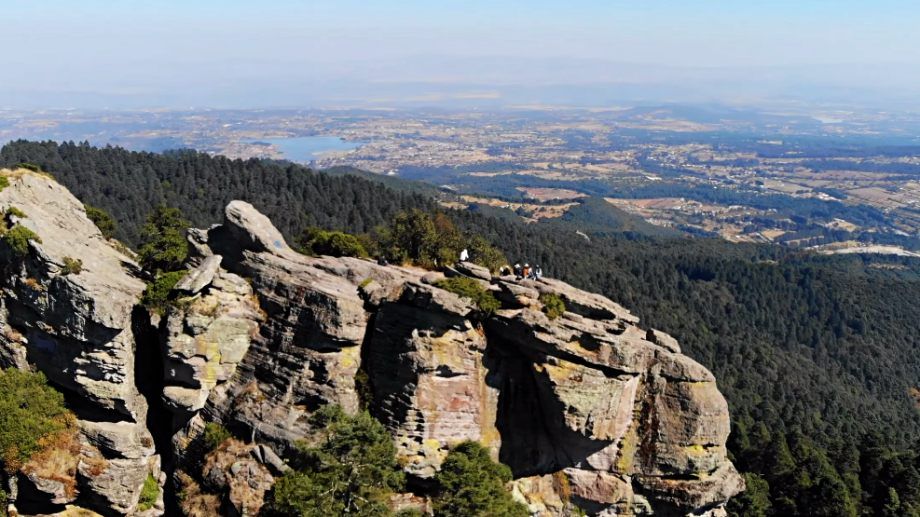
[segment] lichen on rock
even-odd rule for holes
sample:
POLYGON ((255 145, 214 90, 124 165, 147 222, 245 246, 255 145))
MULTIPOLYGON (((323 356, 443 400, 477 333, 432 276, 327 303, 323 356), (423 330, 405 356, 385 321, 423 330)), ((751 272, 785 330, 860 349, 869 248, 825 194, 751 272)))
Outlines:
MULTIPOLYGON (((222 496, 227 510, 245 515, 257 511, 296 441, 311 437, 310 415, 324 404, 337 404, 351 414, 365 407, 392 432, 399 462, 415 485, 429 487, 451 447, 468 439, 482 443, 514 472, 513 495, 536 515, 562 516, 577 507, 589 514, 717 515, 744 483, 726 456, 729 411, 710 371, 681 353, 677 341, 661 331, 640 328, 638 319, 614 301, 553 279, 527 280, 493 277, 481 268, 462 265, 446 273, 473 278, 502 303, 494 314, 477 310, 474 301, 436 286, 444 275, 409 267, 385 266, 357 258, 308 257, 293 251, 270 221, 245 201, 230 202, 221 225, 189 232, 192 253, 185 278, 174 288, 174 301, 156 326, 135 309, 144 285, 131 258, 116 250, 85 216, 82 204, 51 179, 20 172, 0 194, 0 208, 14 203, 29 216, 17 222, 40 236, 23 259, 8 266, 0 288, 0 366, 39 369, 75 403, 82 435, 73 498, 51 481, 36 477, 30 482, 59 504, 92 509, 107 515, 133 513, 149 475, 161 480, 161 453, 185 472, 175 478, 222 496), (223 424, 237 439, 217 450, 205 450, 202 437, 208 422, 223 424), (540 296, 562 299, 565 312, 546 316, 540 296), (80 274, 62 274, 65 257, 83 262, 80 274), (161 404, 170 414, 147 418, 161 404)), ((202 492, 196 500, 213 501, 213 496, 202 492)), ((416 503, 417 494, 395 499, 416 503)), ((162 513, 162 503, 144 515, 162 513)))
POLYGON ((504 307, 492 316, 476 312, 473 301, 435 287, 440 275, 411 268, 384 266, 354 258, 308 257, 293 252, 270 223, 249 204, 235 201, 228 207, 224 223, 209 230, 201 248, 224 256, 220 272, 248 278, 264 315, 247 354, 225 387, 211 392, 202 414, 219 420, 283 451, 311 433, 305 418, 320 405, 334 403, 354 412, 362 403, 392 431, 403 470, 419 480, 434 477, 451 446, 469 439, 483 443, 516 473, 515 494, 538 515, 563 515, 572 504, 596 515, 651 511, 664 515, 715 512, 744 485, 726 456, 725 443, 729 432, 727 406, 709 371, 679 352, 677 341, 660 331, 639 328, 638 319, 617 303, 553 279, 523 280, 491 277, 465 266, 448 271, 449 275, 468 275, 491 286, 504 307), (552 321, 540 309, 539 296, 550 293, 565 301, 566 312, 552 321), (369 400, 360 401, 355 380, 359 367, 366 379, 369 400))

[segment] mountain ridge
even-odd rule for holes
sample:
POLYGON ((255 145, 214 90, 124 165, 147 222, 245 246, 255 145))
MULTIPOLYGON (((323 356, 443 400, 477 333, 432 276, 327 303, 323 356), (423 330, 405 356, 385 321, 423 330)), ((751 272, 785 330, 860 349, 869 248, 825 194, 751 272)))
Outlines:
MULTIPOLYGON (((467 439, 481 441, 516 472, 515 495, 537 515, 562 515, 568 498, 594 515, 645 507, 663 515, 722 515, 724 503, 744 485, 726 456, 728 409, 709 371, 680 353, 676 341, 660 331, 639 330, 636 318, 616 303, 555 280, 533 281, 494 277, 480 267, 465 263, 446 273, 473 279, 492 290, 503 306, 494 316, 483 316, 471 301, 435 286, 444 274, 347 258, 309 257, 294 252, 271 222, 246 202, 230 202, 222 225, 189 233, 194 250, 188 276, 174 291, 175 302, 161 318, 133 308, 142 286, 134 260, 106 242, 85 215, 81 204, 48 176, 19 171, 0 195, 3 206, 18 206, 26 215, 16 221, 36 233, 25 257, 7 262, 2 297, 3 328, 0 358, 4 367, 37 368, 68 394, 82 433, 75 493, 65 493, 37 476, 18 479, 33 508, 87 507, 103 514, 160 515, 167 507, 163 495, 149 510, 136 510, 148 476, 165 487, 179 471, 201 477, 196 454, 206 422, 220 422, 261 452, 244 477, 227 477, 222 488, 226 507, 247 513, 263 498, 295 441, 311 433, 306 417, 323 404, 336 404, 352 412, 359 408, 358 370, 367 372, 372 386, 370 408, 394 435, 402 467, 419 480, 432 476, 452 445, 467 439), (540 293, 552 293, 564 300, 569 311, 552 321, 541 310, 540 293), (571 497, 551 488, 553 474, 567 478, 571 497), (152 386, 139 379, 161 364, 161 380, 152 386), (171 437, 151 424, 151 418, 172 420, 171 437), (64 272, 64 257, 83 263, 80 272, 64 272), (126 298, 112 298, 119 285, 129 286, 126 298), (105 466, 90 470, 90 459, 101 457, 105 466), (517 395, 512 387, 524 382, 531 388, 517 395), (536 413, 526 409, 535 403, 545 407, 536 413), (541 412, 546 421, 530 421, 541 412)), ((211 468, 231 468, 208 455, 211 468)))

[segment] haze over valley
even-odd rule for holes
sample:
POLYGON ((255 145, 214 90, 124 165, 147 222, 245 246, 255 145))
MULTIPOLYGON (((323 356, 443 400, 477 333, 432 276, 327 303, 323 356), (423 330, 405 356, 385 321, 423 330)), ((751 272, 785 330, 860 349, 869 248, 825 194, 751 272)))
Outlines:
POLYGON ((0 517, 241 516, 287 517, 920 517, 920 30, 917 0, 630 1, 622 0, 348 0, 48 1, 4 0, 0 13, 0 441, 0 517))

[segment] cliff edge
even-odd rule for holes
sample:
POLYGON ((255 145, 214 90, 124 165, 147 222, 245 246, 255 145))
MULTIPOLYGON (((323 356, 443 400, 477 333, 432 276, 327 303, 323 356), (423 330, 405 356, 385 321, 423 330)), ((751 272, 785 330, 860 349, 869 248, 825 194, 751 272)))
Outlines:
MULTIPOLYGON (((161 319, 136 308, 143 286, 134 260, 101 237, 76 199, 49 177, 19 172, 0 194, 0 209, 15 206, 27 214, 19 223, 34 231, 42 242, 30 241, 28 257, 7 264, 0 286, 0 366, 42 370, 65 394, 77 413, 85 447, 78 492, 66 502, 49 493, 47 505, 77 504, 107 515, 136 513, 139 493, 148 475, 164 483, 160 457, 169 472, 202 464, 201 440, 207 422, 219 422, 245 441, 205 460, 211 488, 222 492, 225 513, 255 514, 295 441, 309 435, 308 415, 331 402, 352 413, 365 406, 394 436, 400 464, 419 488, 434 476, 452 446, 467 439, 481 442, 514 471, 513 494, 536 515, 566 515, 571 504, 592 515, 721 515, 726 501, 743 489, 743 481, 725 455, 730 423, 727 406, 710 371, 682 354, 676 340, 661 331, 640 329, 638 319, 613 301, 552 279, 517 281, 465 263, 441 273, 350 258, 308 257, 293 251, 270 221, 246 202, 229 203, 222 224, 188 233, 193 250, 188 273, 172 292, 175 302, 161 319), (446 275, 471 277, 501 302, 494 314, 481 311, 472 301, 434 285, 446 275), (542 294, 562 299, 566 312, 553 320, 543 312, 542 294), (62 274, 66 257, 83 262, 80 274, 62 274), (88 468, 94 455, 105 458, 106 470, 88 468)), ((163 501, 147 512, 163 513, 163 501)))

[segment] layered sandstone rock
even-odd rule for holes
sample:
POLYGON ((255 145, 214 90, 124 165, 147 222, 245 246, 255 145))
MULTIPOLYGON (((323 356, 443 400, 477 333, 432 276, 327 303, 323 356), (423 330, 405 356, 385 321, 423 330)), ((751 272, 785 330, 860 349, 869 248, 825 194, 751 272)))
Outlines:
MULTIPOLYGON (((224 256, 215 277, 232 274, 250 279, 264 316, 243 360, 224 388, 212 391, 202 416, 223 422, 239 434, 270 443, 282 451, 309 434, 308 415, 319 405, 335 402, 351 412, 364 405, 392 431, 405 472, 418 479, 433 478, 451 446, 465 440, 481 441, 514 470, 516 495, 539 515, 563 515, 574 505, 597 515, 651 512, 666 515, 717 513, 726 500, 743 488, 742 481, 726 457, 725 444, 729 431, 727 406, 708 370, 680 353, 678 343, 664 332, 640 329, 638 319, 617 303, 556 280, 487 279, 482 269, 467 264, 447 271, 447 275, 466 275, 483 282, 501 299, 504 308, 491 317, 480 316, 470 301, 433 286, 444 275, 350 258, 308 257, 294 252, 267 219, 244 202, 229 204, 224 223, 198 235, 197 249, 224 256), (562 298, 568 311, 553 321, 541 311, 540 295, 550 293, 562 298)), ((197 420, 178 436, 188 444, 203 424, 197 420)), ((202 256, 198 263, 214 262, 202 256)))
POLYGON ((218 269, 221 257, 215 254, 199 267, 189 273, 176 288, 189 297, 182 298, 166 319, 166 333, 164 355, 165 382, 163 397, 167 407, 186 419, 203 408, 208 397, 215 388, 229 380, 248 351, 251 340, 257 332, 263 317, 250 285, 241 277, 218 269))
MULTIPOLYGON (((435 286, 444 274, 350 258, 308 257, 293 251, 270 221, 245 202, 231 202, 221 225, 189 233, 193 254, 186 277, 175 287, 173 306, 155 328, 136 305, 143 288, 135 263, 106 242, 86 217, 79 202, 49 178, 21 172, 0 195, 0 208, 15 206, 28 215, 19 222, 39 234, 27 258, 10 266, 0 289, 0 367, 39 368, 74 401, 82 434, 75 496, 50 479, 28 479, 27 488, 60 505, 74 503, 110 515, 132 513, 147 475, 159 476, 159 451, 223 497, 222 513, 256 513, 275 478, 289 468, 282 462, 297 440, 310 436, 309 416, 321 405, 334 403, 353 413, 365 407, 392 431, 400 461, 415 486, 426 488, 452 446, 467 439, 482 442, 514 472, 513 494, 539 516, 570 515, 576 507, 592 515, 715 515, 744 485, 725 455, 729 426, 727 406, 710 372, 681 353, 677 341, 663 332, 641 328, 637 318, 611 300, 550 279, 517 281, 511 277, 493 278, 484 269, 465 263, 444 273, 472 277, 496 294, 503 307, 493 315, 482 315, 470 301, 435 286), (207 453, 200 439, 208 422, 221 422, 240 440, 207 453), (543 294, 553 294, 565 301, 566 313, 552 320, 541 310, 543 294), (64 275, 64 257, 82 260, 83 272, 64 275), (161 402, 171 415, 146 418, 161 402), (152 438, 150 429, 172 435, 172 442, 152 438), (159 382, 144 380, 152 372, 159 382)), ((396 498, 425 508, 423 493, 396 498)))
POLYGON ((51 505, 76 501, 108 513, 130 513, 136 506, 144 480, 150 475, 158 475, 159 464, 152 437, 145 425, 149 404, 139 392, 136 365, 136 337, 133 330, 133 311, 145 285, 135 274, 138 265, 107 242, 85 214, 82 203, 49 177, 27 171, 3 172, 11 184, 0 193, 0 207, 5 211, 13 206, 26 216, 7 216, 4 224, 19 224, 34 232, 39 240, 30 240, 28 253, 21 257, 9 255, 0 284, 0 366, 42 370, 53 384, 69 394, 87 450, 101 457, 82 456, 77 471, 77 494, 66 499, 53 494, 46 502, 51 505), (64 263, 78 260, 83 270, 68 273, 64 263))

